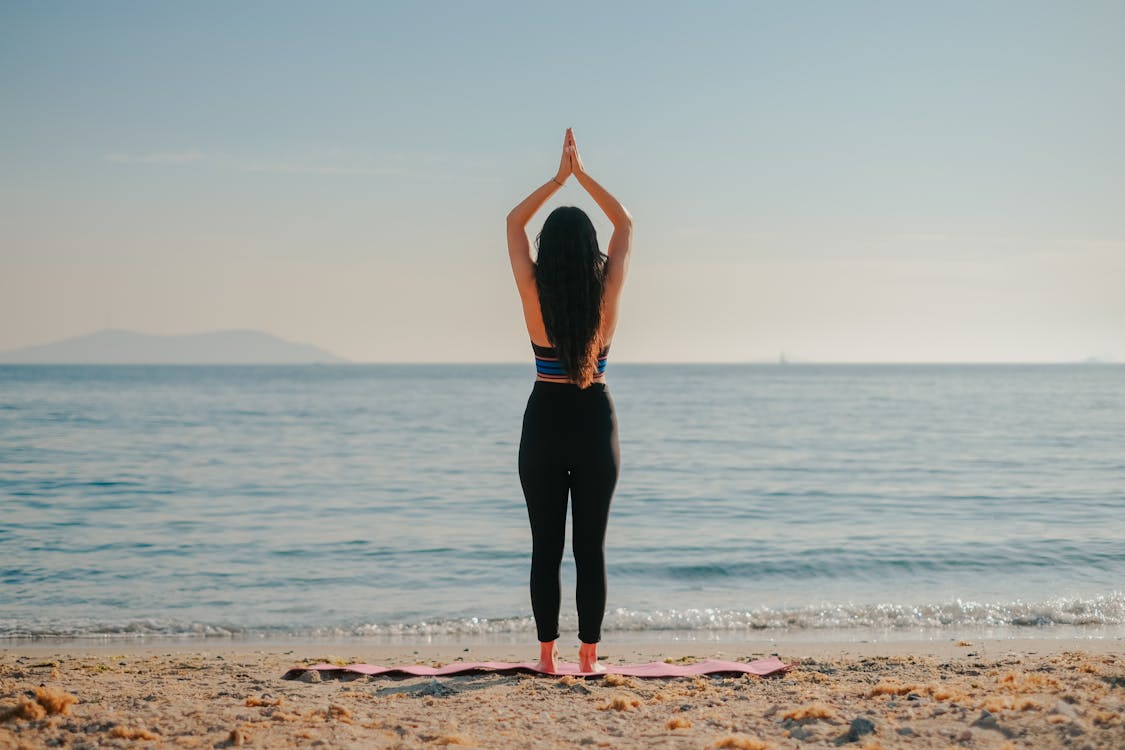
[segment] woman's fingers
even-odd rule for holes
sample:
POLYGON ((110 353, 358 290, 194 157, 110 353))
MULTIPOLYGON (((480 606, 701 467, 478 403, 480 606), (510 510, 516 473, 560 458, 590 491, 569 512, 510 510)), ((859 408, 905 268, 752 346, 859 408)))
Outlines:
POLYGON ((573 166, 572 151, 568 144, 569 134, 569 128, 567 134, 564 138, 564 146, 561 155, 559 169, 555 179, 556 182, 563 182, 569 175, 573 173, 573 166))
POLYGON ((581 171, 582 167, 581 157, 572 131, 568 129, 568 148, 571 155, 571 162, 572 174, 581 171))

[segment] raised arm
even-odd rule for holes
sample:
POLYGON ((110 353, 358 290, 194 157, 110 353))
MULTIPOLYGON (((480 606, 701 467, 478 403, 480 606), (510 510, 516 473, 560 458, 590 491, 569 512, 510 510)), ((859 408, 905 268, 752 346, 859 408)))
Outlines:
POLYGON ((567 135, 567 144, 572 155, 571 170, 579 182, 603 211, 616 229, 627 228, 631 230, 632 217, 622 204, 593 178, 585 170, 572 133, 569 129, 567 135))
POLYGON ((602 339, 607 346, 613 336, 617 322, 620 298, 628 269, 632 236, 632 216, 619 201, 595 180, 585 170, 572 133, 568 130, 567 144, 572 155, 571 169, 577 180, 603 211, 614 227, 607 250, 606 284, 603 303, 602 339))
POLYGON ((564 148, 556 176, 537 188, 512 210, 507 217, 507 240, 511 265, 521 296, 535 289, 534 264, 531 257, 530 246, 525 226, 544 204, 565 182, 572 172, 572 149, 568 147, 572 136, 568 128, 564 141, 564 148))

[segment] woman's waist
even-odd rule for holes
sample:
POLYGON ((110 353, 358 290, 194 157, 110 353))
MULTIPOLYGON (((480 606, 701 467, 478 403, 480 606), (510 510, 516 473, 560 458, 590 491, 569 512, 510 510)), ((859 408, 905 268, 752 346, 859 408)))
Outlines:
POLYGON ((536 380, 528 399, 525 414, 525 424, 527 419, 552 425, 559 430, 569 425, 581 429, 601 424, 606 420, 614 421, 615 409, 613 399, 605 382, 595 382, 584 388, 572 383, 562 383, 536 380))
MULTIPOLYGON (((537 374, 535 380, 535 384, 545 384, 567 386, 578 388, 578 384, 568 379, 549 375, 537 374)), ((592 379, 591 386, 596 385, 606 386, 607 382, 606 374, 601 374, 592 379)))
POLYGON ((559 399, 584 397, 596 397, 600 395, 609 396, 608 384, 604 376, 593 381, 583 389, 576 382, 546 379, 537 377, 533 384, 532 396, 553 397, 559 399))

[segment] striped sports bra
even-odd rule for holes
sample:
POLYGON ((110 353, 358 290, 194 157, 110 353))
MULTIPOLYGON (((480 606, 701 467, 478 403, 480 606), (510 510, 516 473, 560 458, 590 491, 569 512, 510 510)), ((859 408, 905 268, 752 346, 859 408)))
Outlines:
MULTIPOLYGON (((535 358, 536 371, 539 379, 565 383, 570 381, 564 366, 558 359, 557 352, 554 347, 544 347, 531 342, 535 358)), ((599 352, 596 365, 595 380, 599 381, 603 378, 606 370, 609 347, 606 346, 599 352)))

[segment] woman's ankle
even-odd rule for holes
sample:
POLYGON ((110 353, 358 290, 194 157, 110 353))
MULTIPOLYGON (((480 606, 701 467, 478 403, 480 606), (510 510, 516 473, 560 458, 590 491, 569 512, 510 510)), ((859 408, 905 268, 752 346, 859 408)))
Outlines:
POLYGON ((599 665, 597 653, 597 643, 589 643, 581 642, 579 649, 579 667, 581 671, 586 672, 604 671, 605 668, 599 665))
POLYGON ((539 664, 540 668, 552 671, 557 668, 557 660, 558 654, 556 645, 557 641, 541 642, 540 643, 540 657, 539 664))

